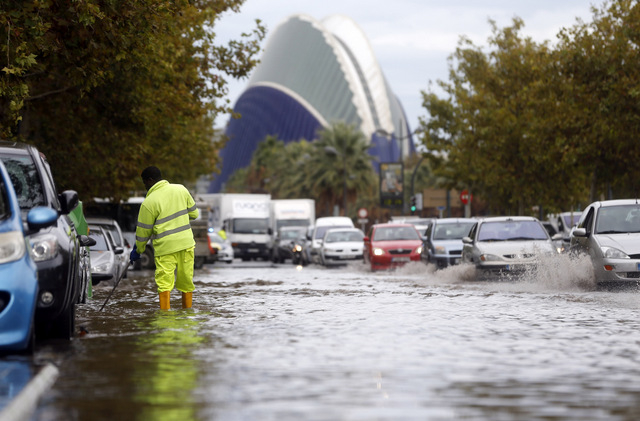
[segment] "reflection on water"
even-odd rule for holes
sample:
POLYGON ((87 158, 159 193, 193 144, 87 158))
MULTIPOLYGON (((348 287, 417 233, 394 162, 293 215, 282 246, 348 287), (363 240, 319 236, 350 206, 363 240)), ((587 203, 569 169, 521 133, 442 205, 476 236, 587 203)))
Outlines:
POLYGON ((196 409, 191 395, 197 384, 199 370, 193 352, 204 339, 198 334, 198 321, 189 317, 189 311, 163 311, 157 310, 139 337, 136 343, 135 352, 145 356, 146 363, 135 366, 134 378, 147 380, 138 382, 133 400, 141 405, 141 410, 137 418, 141 420, 166 420, 187 421, 196 419, 196 409))
MULTIPOLYGON (((78 323, 88 330, 88 334, 73 341, 71 354, 60 360, 61 375, 52 391, 45 398, 37 416, 37 420, 57 420, 61 419, 80 420, 120 419, 125 420, 197 420, 198 405, 193 398, 201 370, 200 363, 195 354, 205 341, 200 331, 201 320, 210 316, 201 311, 177 309, 159 311, 155 283, 143 282, 124 283, 124 288, 117 290, 103 313, 98 311, 111 288, 94 288, 94 301, 79 309, 78 323)), ((38 351, 38 358, 60 354, 54 343, 38 351)), ((179 294, 172 298, 172 305, 180 301, 179 294)))
POLYGON ((73 343, 73 349, 61 366, 61 379, 48 397, 42 419, 237 420, 365 420, 630 420, 640 418, 640 295, 633 291, 617 293, 595 291, 590 281, 590 262, 563 256, 546 261, 519 282, 473 282, 473 267, 459 266, 440 271, 417 263, 394 271, 371 273, 363 264, 332 270, 316 267, 230 265, 207 266, 196 273, 193 311, 159 312, 153 279, 129 281, 102 313, 96 312, 109 290, 97 290, 95 303, 81 310, 79 323, 87 327, 89 334, 73 343))

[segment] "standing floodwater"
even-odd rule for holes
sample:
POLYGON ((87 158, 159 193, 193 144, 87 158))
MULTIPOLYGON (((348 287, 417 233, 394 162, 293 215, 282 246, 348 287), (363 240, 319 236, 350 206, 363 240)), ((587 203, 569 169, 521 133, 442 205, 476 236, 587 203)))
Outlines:
MULTIPOLYGON (((78 323, 89 331, 64 350, 50 344, 37 352, 36 359, 56 358, 62 375, 43 400, 34 419, 107 420, 429 420, 468 419, 489 420, 631 420, 640 418, 640 295, 635 292, 597 292, 587 281, 588 263, 564 261, 547 263, 544 269, 517 283, 469 283, 469 267, 456 267, 437 272, 419 263, 393 272, 372 273, 361 265, 332 269, 251 263, 207 266, 196 273, 193 310, 158 311, 152 273, 133 272, 123 281, 102 313, 97 311, 111 287, 98 287, 93 301, 79 311, 78 323)), ((171 307, 179 307, 179 295, 173 293, 171 307)))

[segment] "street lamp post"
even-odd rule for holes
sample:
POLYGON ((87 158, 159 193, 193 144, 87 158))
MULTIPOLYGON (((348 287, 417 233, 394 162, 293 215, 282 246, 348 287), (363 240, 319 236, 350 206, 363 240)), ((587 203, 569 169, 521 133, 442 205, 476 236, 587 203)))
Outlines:
POLYGON ((332 146, 326 146, 324 149, 327 154, 337 156, 335 157, 342 156, 343 160, 343 199, 344 215, 348 217, 347 210, 347 175, 346 158, 346 154, 344 150, 340 153, 332 146))

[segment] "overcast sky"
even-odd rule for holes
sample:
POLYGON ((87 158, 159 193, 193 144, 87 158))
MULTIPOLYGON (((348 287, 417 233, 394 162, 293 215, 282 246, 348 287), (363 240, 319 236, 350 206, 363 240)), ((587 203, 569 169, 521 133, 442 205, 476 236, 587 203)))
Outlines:
MULTIPOLYGON (((418 117, 426 117, 426 111, 421 104, 421 91, 428 89, 429 81, 448 80, 448 58, 454 51, 461 36, 466 36, 478 46, 486 46, 491 33, 489 19, 494 20, 500 28, 511 25, 513 17, 523 18, 525 26, 522 32, 539 42, 546 40, 554 43, 560 28, 574 25, 578 17, 587 22, 592 20, 591 6, 600 7, 604 0, 438 0, 247 0, 238 14, 227 14, 214 26, 217 35, 220 40, 235 38, 242 32, 250 31, 254 26, 255 19, 260 19, 267 28, 267 36, 263 42, 263 48, 271 32, 291 14, 305 14, 319 20, 334 14, 346 15, 355 21, 368 38, 384 74, 394 92, 399 98, 405 110, 412 131, 418 127, 418 117)), ((230 83, 229 99, 233 105, 246 86, 247 80, 230 83)), ((215 121, 218 127, 224 126, 229 118, 226 114, 215 121)))

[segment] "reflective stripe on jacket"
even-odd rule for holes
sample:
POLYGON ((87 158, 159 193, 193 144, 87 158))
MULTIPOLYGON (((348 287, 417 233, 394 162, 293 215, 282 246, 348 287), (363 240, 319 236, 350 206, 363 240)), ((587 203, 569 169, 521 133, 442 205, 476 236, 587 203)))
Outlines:
POLYGON ((190 193, 184 186, 177 184, 170 184, 167 180, 162 180, 153 185, 149 190, 140 208, 136 229, 136 248, 141 255, 144 251, 148 240, 152 240, 155 255, 160 256, 195 247, 195 242, 189 221, 198 217, 198 210, 190 193))

